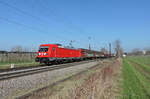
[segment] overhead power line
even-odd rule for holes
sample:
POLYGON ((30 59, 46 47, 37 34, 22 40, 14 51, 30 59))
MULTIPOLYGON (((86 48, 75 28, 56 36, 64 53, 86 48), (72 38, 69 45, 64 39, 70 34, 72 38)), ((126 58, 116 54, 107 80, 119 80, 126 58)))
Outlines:
MULTIPOLYGON (((35 31, 39 33, 39 32, 45 34, 47 37, 47 34, 50 34, 50 32, 45 31, 41 29, 35 27, 29 26, 25 24, 11 20, 7 18, 1 17, 0 15, 0 20, 2 20, 12 24, 15 24, 19 26, 24 27, 31 30, 35 31)), ((55 35, 51 36, 51 38, 55 37, 60 39, 58 40, 61 40, 63 38, 67 39, 66 36, 62 37, 59 35, 57 35, 53 36, 55 35)), ((69 39, 68 38, 68 40, 69 40, 69 39)))
POLYGON ((24 26, 23 27, 31 29, 35 31, 42 32, 43 32, 43 31, 37 28, 31 26, 25 25, 25 24, 14 21, 10 20, 11 19, 5 18, 0 16, 0 20, 3 20, 8 22, 9 23, 15 24, 20 26, 24 26))
MULTIPOLYGON (((2 1, 0 1, 0 4, 2 4, 8 7, 13 9, 17 12, 18 12, 27 16, 29 16, 37 20, 42 22, 43 24, 43 19, 41 19, 41 18, 34 15, 30 13, 20 9, 6 2, 2 1)), ((14 24, 25 27, 26 28, 39 32, 45 33, 49 33, 48 32, 35 27, 26 25, 26 24, 14 21, 7 18, 1 17, 0 18, 0 19, 8 22, 14 24)), ((53 14, 55 17, 59 17, 60 21, 64 23, 64 25, 66 21, 61 18, 57 15, 53 13, 53 14)), ((76 27, 75 28, 77 31, 80 31, 80 36, 84 31, 76 27)), ((45 7, 46 11, 50 11, 51 10, 47 10, 49 8, 45 6, 47 5, 43 5, 42 9, 43 7, 44 9, 45 7)), ((74 28, 72 23, 71 21, 71 23, 69 22, 70 23, 67 22, 70 27, 74 28)), ((66 30, 66 32, 72 33, 70 31, 66 30)), ((51 14, 52 16, 52 13, 48 13, 51 14)), ((46 20, 45 22, 47 22, 46 20)), ((66 36, 65 37, 66 39, 66 36)))
POLYGON ((18 12, 22 13, 23 14, 31 17, 41 21, 43 22, 44 21, 40 18, 27 12, 20 9, 7 3, 3 1, 0 1, 0 4, 2 4, 17 11, 18 12))
MULTIPOLYGON (((10 8, 14 9, 16 11, 25 15, 24 15, 29 16, 39 21, 41 21, 43 23, 43 20, 40 18, 34 15, 32 15, 31 13, 24 11, 10 4, 3 1, 0 1, 0 4, 2 4, 10 8)), ((65 24, 65 20, 62 19, 63 19, 56 15, 55 13, 48 13, 55 16, 55 17, 59 17, 59 21, 63 22, 65 24)), ((49 9, 48 11, 51 11, 52 12, 52 10, 49 9, 48 7, 46 7, 46 5, 43 5, 43 7, 42 8, 49 9)), ((69 23, 67 22, 69 26, 69 27, 72 27, 73 28, 73 25, 72 22, 70 23, 70 22, 69 23)), ((76 27, 77 31, 80 31, 81 32, 81 29, 78 29, 76 27)), ((68 31, 69 33, 72 33, 69 31, 68 30, 65 30, 66 32, 68 31)), ((41 2, 40 5, 42 5, 42 2, 44 4, 44 1, 41 2)), ((83 32, 81 33, 82 34, 83 32)), ((40 0, 39 0, 40 1, 40 0)), ((47 21, 46 21, 47 22, 47 21)), ((83 30, 82 31, 83 31, 83 30)))
POLYGON ((85 35, 87 32, 86 32, 81 28, 78 26, 76 26, 71 22, 64 20, 62 16, 61 17, 55 13, 54 12, 54 11, 47 6, 48 2, 47 4, 46 0, 38 0, 40 4, 42 7, 43 9, 44 7, 47 11, 49 15, 52 15, 58 18, 60 20, 55 20, 58 21, 64 24, 65 25, 69 26, 68 27, 73 29, 76 30, 81 33, 82 36, 82 32, 84 37, 85 35))
MULTIPOLYGON (((42 22, 43 24, 43 20, 40 18, 36 16, 31 14, 31 13, 24 11, 10 4, 3 1, 0 1, 0 4, 2 4, 10 8, 11 8, 19 13, 23 14, 27 16, 29 16, 37 20, 42 22)), ((17 24, 15 25, 20 25, 27 28, 31 29, 35 31, 41 32, 44 33, 42 32, 47 33, 48 33, 48 32, 41 30, 41 29, 30 26, 26 25, 25 24, 14 21, 11 20, 7 18, 1 17, 0 18, 2 20, 4 20, 10 23, 17 24)), ((58 34, 56 37, 58 38, 58 34)), ((62 37, 60 37, 60 34, 59 36, 61 39, 62 37)), ((64 37, 62 38, 67 38, 66 39, 68 38, 64 37)), ((45 22, 47 22, 46 20, 45 22)))
MULTIPOLYGON (((0 20, 3 20, 9 22, 7 23, 15 24, 19 26, 21 26, 29 29, 37 32, 50 34, 50 33, 44 30, 42 30, 33 26, 26 25, 26 24, 14 21, 7 18, 1 17, 0 16, 0 20)), ((43 22, 44 21, 40 18, 27 12, 20 9, 5 2, 1 1, 0 0, 0 4, 2 4, 8 7, 13 9, 18 12, 27 16, 29 16, 39 21, 43 22)), ((59 35, 57 35, 56 38, 63 38, 59 35)), ((54 38, 54 35, 53 36, 54 38)), ((66 38, 66 37, 65 36, 65 38, 66 38)))
MULTIPOLYGON (((61 17, 55 13, 52 9, 49 8, 47 4, 49 4, 45 1, 47 0, 38 0, 40 4, 40 6, 48 12, 47 14, 50 15, 52 15, 58 18, 60 20, 55 20, 62 23, 68 27, 73 29, 79 32, 80 34, 81 35, 84 37, 86 36, 86 32, 84 30, 77 26, 74 26, 73 23, 68 21, 64 20, 62 16, 61 17)), ((77 34, 78 39, 80 37, 79 41, 81 45, 82 42, 82 39, 80 35, 79 37, 77 34)), ((73 31, 65 30, 66 32, 71 34, 72 32, 73 31)), ((78 42, 78 41, 77 40, 77 42, 78 42)))

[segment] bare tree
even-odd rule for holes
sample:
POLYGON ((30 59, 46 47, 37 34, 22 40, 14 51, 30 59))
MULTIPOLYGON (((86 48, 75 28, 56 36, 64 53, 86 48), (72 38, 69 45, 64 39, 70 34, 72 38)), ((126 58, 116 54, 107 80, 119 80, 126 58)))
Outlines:
POLYGON ((23 51, 23 47, 19 45, 14 47, 11 49, 11 52, 22 52, 23 51))
POLYGON ((131 55, 143 55, 143 51, 141 49, 137 48, 136 48, 132 50, 131 55))
POLYGON ((31 51, 28 49, 30 48, 25 47, 25 49, 24 47, 22 51, 27 52, 31 51))
POLYGON ((29 52, 30 51, 29 48, 20 46, 19 44, 18 46, 14 46, 11 50, 11 52, 29 52))
POLYGON ((105 48, 101 48, 101 52, 105 54, 108 54, 108 52, 105 48))
POLYGON ((116 52, 116 56, 118 57, 122 57, 123 53, 123 49, 121 48, 121 44, 120 40, 116 40, 114 43, 114 47, 116 52))

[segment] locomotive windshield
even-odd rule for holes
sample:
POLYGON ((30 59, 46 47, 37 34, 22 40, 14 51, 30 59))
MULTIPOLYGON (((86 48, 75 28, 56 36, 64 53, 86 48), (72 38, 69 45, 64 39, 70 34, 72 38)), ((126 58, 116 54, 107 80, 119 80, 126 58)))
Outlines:
POLYGON ((42 46, 39 48, 39 52, 47 52, 49 48, 49 46, 42 46))

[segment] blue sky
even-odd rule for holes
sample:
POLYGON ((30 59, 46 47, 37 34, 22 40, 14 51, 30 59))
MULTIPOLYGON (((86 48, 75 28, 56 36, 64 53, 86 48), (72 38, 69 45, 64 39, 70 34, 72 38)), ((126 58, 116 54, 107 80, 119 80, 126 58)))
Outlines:
POLYGON ((72 44, 77 48, 87 48, 89 43, 91 43, 93 49, 98 50, 103 47, 108 48, 108 43, 112 43, 117 39, 121 40, 123 49, 126 51, 130 51, 135 48, 141 48, 150 47, 150 1, 148 0, 0 0, 0 37, 1 35, 0 42, 0 50, 10 50, 13 46, 20 45, 29 48, 38 48, 39 45, 45 43, 60 43, 64 45, 68 45, 71 39, 76 41, 72 44), (88 37, 92 37, 89 41, 88 37))

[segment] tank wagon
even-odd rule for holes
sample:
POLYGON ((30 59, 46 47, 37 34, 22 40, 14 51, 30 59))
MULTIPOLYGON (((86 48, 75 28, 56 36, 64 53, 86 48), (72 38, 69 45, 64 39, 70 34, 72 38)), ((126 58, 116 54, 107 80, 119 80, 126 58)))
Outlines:
POLYGON ((84 60, 91 59, 99 58, 104 57, 104 54, 102 52, 96 51, 85 49, 80 48, 78 49, 68 48, 64 47, 60 44, 42 44, 42 46, 41 44, 37 53, 37 56, 35 60, 37 62, 48 64, 57 63, 71 62, 84 60))

